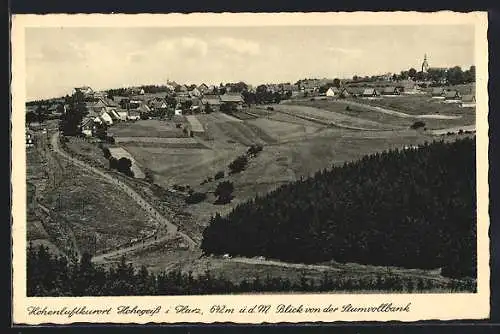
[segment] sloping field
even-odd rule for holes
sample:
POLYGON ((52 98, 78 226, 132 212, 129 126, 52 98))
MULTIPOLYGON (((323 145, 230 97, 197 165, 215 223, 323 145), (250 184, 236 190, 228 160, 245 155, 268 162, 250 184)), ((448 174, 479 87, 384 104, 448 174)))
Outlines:
POLYGON ((259 128, 253 128, 249 126, 242 122, 226 122, 224 123, 218 123, 216 124, 226 136, 237 142, 247 146, 254 144, 262 144, 262 145, 275 143, 277 141, 264 132, 257 129, 259 128))
POLYGON ((187 115, 186 118, 190 125, 192 131, 200 133, 204 132, 204 129, 202 125, 198 119, 193 115, 187 115))
POLYGON ((428 129, 438 129, 456 126, 471 125, 475 123, 475 108, 461 108, 456 104, 452 104, 442 103, 438 100, 432 99, 426 96, 406 96, 402 97, 397 97, 375 101, 362 100, 363 102, 348 100, 337 100, 336 102, 344 105, 348 104, 355 107, 365 107, 369 108, 374 112, 388 114, 408 120, 412 122, 419 120, 425 122, 428 129))
POLYGON ((136 122, 124 122, 114 125, 108 132, 112 132, 115 137, 150 137, 169 138, 184 137, 182 129, 175 126, 175 122, 155 120, 140 120, 136 122))
POLYGON ((251 120, 257 118, 257 116, 255 115, 253 115, 244 111, 236 111, 238 112, 233 112, 232 115, 233 116, 241 120, 251 120))
POLYGON ((370 106, 365 106, 360 104, 356 105, 347 105, 344 103, 340 103, 333 100, 317 100, 313 101, 298 101, 294 104, 318 108, 347 115, 352 117, 364 119, 384 124, 388 124, 397 127, 409 127, 413 123, 412 120, 380 112, 374 112, 370 106))
POLYGON ((206 148, 203 144, 199 143, 196 139, 188 137, 186 138, 172 138, 150 137, 115 137, 115 142, 119 144, 123 144, 139 146, 150 147, 159 147, 182 148, 206 148))
POLYGON ((134 174, 134 178, 141 178, 139 179, 145 178, 145 175, 132 155, 122 147, 109 147, 109 150, 111 154, 114 158, 118 160, 123 157, 130 159, 132 163, 131 169, 134 174))
POLYGON ((205 149, 192 149, 149 147, 141 147, 133 145, 127 145, 126 147, 133 155, 142 166, 146 167, 158 176, 158 184, 165 186, 171 186, 174 184, 183 184, 198 185, 202 180, 208 176, 212 177, 217 172, 225 169, 230 162, 237 156, 245 151, 245 147, 230 149, 211 150, 205 149))
POLYGON ((360 118, 350 116, 317 108, 299 105, 281 104, 283 105, 275 105, 274 110, 305 118, 312 121, 317 121, 322 124, 326 125, 330 125, 357 130, 390 130, 395 128, 392 126, 360 118))
POLYGON ((313 126, 305 125, 294 123, 287 122, 264 118, 259 118, 250 121, 246 121, 247 125, 252 125, 259 128, 273 138, 279 143, 287 141, 293 139, 297 138, 301 138, 305 139, 306 137, 315 133, 319 129, 313 126))
MULTIPOLYGON (((458 104, 454 104, 442 103, 442 100, 434 99, 427 95, 422 95, 420 96, 400 96, 389 98, 385 98, 378 100, 363 100, 363 103, 374 106, 386 107, 395 111, 397 111, 406 118, 405 113, 413 116, 439 113, 440 115, 447 116, 462 116, 463 111, 458 104)), ((342 100, 338 101, 342 103, 342 100)))

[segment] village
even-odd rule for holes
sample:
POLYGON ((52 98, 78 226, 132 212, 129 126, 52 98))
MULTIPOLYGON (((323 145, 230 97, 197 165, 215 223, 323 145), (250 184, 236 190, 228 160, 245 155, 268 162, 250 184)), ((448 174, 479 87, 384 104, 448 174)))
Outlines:
MULTIPOLYGON (((200 258, 203 232, 213 214, 226 214, 237 206, 286 184, 312 175, 320 170, 387 149, 416 149, 423 143, 435 140, 450 140, 475 134, 475 68, 430 68, 426 55, 419 69, 366 77, 302 79, 294 83, 269 83, 253 86, 244 82, 212 84, 180 84, 169 80, 162 84, 100 90, 87 86, 75 87, 71 95, 47 100, 31 101, 26 104, 26 143, 28 159, 28 239, 33 243, 46 245, 59 254, 77 257, 88 251, 96 263, 108 265, 116 263, 124 254, 133 265, 144 265, 156 273, 171 267, 202 274, 207 266, 224 267, 224 272, 237 277, 241 271, 264 265, 290 271, 291 277, 297 277, 297 266, 263 259, 200 258)), ((323 272, 319 269, 313 273, 318 277, 323 272)))
MULTIPOLYGON (((103 124, 109 127, 120 122, 136 121, 142 119, 184 119, 183 116, 220 111, 238 116, 253 105, 267 103, 278 103, 285 100, 318 99, 349 99, 378 100, 394 97, 410 97, 419 96, 424 99, 429 97, 443 103, 451 103, 463 108, 475 108, 475 92, 472 86, 454 85, 445 77, 446 69, 434 69, 429 67, 426 56, 418 73, 413 69, 400 75, 390 73, 383 75, 345 80, 333 79, 304 79, 294 83, 264 84, 254 87, 243 82, 214 85, 208 85, 204 83, 188 85, 169 81, 164 85, 126 88, 103 91, 96 91, 87 86, 74 88, 72 96, 78 98, 84 105, 84 115, 79 125, 82 134, 89 137, 95 136, 97 126, 103 124), (432 71, 442 73, 438 78, 432 71), (407 73, 414 71, 412 78, 407 73), (428 74, 427 78, 423 79, 423 73, 428 74)), ((70 108, 68 97, 44 101, 38 104, 27 103, 26 118, 29 126, 38 122, 31 122, 39 117, 50 119, 59 118, 70 108)), ((203 131, 195 117, 187 117, 186 134, 203 131)))

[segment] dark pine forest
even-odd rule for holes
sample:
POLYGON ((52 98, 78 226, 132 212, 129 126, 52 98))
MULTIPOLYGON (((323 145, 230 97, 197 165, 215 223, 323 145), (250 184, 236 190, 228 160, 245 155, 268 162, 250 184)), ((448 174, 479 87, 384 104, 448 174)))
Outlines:
POLYGON ((274 191, 238 206, 225 217, 218 215, 212 218, 204 233, 202 248, 206 254, 228 254, 244 256, 261 256, 293 262, 316 263, 328 261, 346 262, 410 268, 442 268, 442 274, 451 277, 476 277, 476 189, 475 138, 465 138, 451 143, 439 142, 427 143, 418 148, 403 150, 393 150, 367 156, 359 160, 318 172, 314 176, 282 186, 274 191))

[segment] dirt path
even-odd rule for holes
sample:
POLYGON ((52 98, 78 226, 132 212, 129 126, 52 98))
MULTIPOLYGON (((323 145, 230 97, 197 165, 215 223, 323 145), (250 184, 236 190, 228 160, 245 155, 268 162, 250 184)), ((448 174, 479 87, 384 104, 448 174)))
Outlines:
POLYGON ((123 182, 104 172, 82 161, 72 157, 65 152, 60 148, 58 139, 59 133, 56 132, 51 138, 51 146, 55 153, 60 155, 65 159, 71 162, 76 166, 96 174, 102 179, 110 183, 126 193, 150 216, 158 222, 162 227, 166 228, 167 235, 160 238, 147 241, 143 240, 131 246, 119 249, 93 257, 93 261, 100 261, 104 260, 108 257, 112 257, 120 255, 171 239, 176 235, 179 235, 184 238, 190 247, 196 247, 196 242, 183 233, 178 231, 178 227, 170 222, 165 218, 149 203, 141 196, 130 187, 123 182))

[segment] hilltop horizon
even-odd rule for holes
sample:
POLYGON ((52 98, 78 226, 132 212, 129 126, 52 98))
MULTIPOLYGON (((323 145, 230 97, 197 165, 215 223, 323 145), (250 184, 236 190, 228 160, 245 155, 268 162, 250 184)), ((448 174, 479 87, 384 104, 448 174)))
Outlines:
POLYGON ((74 87, 87 85, 99 90, 145 85, 162 85, 168 80, 189 84, 214 84, 243 81, 254 86, 265 83, 295 82, 305 78, 331 78, 348 79, 355 75, 366 76, 396 73, 412 67, 419 70, 426 53, 430 67, 445 67, 460 66, 465 70, 474 64, 474 26, 335 26, 304 27, 148 28, 26 28, 26 96, 28 100, 42 99, 69 94, 74 87))

